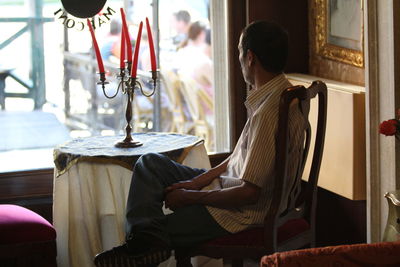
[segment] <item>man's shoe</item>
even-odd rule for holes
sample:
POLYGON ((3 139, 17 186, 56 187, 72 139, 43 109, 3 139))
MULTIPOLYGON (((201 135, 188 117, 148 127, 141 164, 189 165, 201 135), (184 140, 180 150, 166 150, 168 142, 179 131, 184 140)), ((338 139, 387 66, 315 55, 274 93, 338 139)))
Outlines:
POLYGON ((94 262, 97 267, 125 266, 134 267, 141 267, 157 265, 166 260, 171 256, 171 249, 164 247, 151 247, 145 250, 138 253, 128 250, 127 245, 123 244, 124 245, 119 246, 107 251, 105 251, 95 256, 94 262))

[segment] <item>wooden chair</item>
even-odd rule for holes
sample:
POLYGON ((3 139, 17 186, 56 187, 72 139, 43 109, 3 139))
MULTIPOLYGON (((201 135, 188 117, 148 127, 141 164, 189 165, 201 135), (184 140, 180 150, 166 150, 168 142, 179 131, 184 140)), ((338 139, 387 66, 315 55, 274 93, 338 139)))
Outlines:
POLYGON ((214 146, 213 138, 214 140, 213 126, 207 118, 206 113, 206 109, 213 113, 213 102, 211 98, 197 83, 193 78, 183 75, 179 75, 181 86, 181 90, 183 99, 187 105, 190 116, 193 122, 193 132, 188 132, 204 139, 206 148, 210 149, 214 146))
POLYGON ((229 262, 234 266, 243 266, 243 259, 252 259, 259 260, 262 256, 281 251, 285 251, 307 247, 315 247, 315 217, 317 184, 324 144, 327 110, 327 89, 324 83, 316 81, 308 88, 301 86, 290 87, 282 93, 280 102, 278 130, 276 152, 276 166, 277 176, 275 182, 275 188, 271 206, 262 226, 250 229, 206 242, 195 248, 188 248, 176 249, 175 254, 178 267, 191 266, 190 258, 194 256, 205 256, 213 258, 223 258, 224 264, 229 262), (307 159, 311 141, 311 127, 308 118, 310 106, 310 100, 318 95, 318 114, 315 140, 310 172, 307 181, 300 187, 293 186, 288 199, 288 208, 282 213, 278 213, 282 202, 282 193, 287 174, 288 164, 290 164, 288 157, 288 142, 289 138, 288 125, 288 114, 289 106, 295 104, 299 106, 305 121, 304 128, 304 149, 296 177, 297 184, 301 184, 305 165, 307 159))
POLYGON ((178 75, 171 71, 161 71, 161 85, 165 91, 168 97, 171 111, 171 124, 168 131, 171 132, 187 133, 193 126, 191 121, 189 121, 184 111, 184 103, 182 98, 181 89, 181 84, 178 75))

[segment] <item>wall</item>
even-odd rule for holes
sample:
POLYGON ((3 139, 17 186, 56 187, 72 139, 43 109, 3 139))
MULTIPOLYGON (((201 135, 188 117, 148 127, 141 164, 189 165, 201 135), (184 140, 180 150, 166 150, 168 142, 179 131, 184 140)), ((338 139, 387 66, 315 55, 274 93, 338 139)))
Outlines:
POLYGON ((398 67, 399 52, 400 45, 398 35, 400 28, 398 23, 399 15, 396 11, 399 6, 398 1, 388 0, 364 0, 365 11, 366 33, 366 90, 367 96, 366 114, 367 132, 367 201, 368 241, 375 242, 382 240, 383 231, 386 224, 388 209, 387 201, 384 197, 385 192, 394 190, 399 188, 399 173, 395 173, 399 166, 398 156, 399 152, 395 145, 396 140, 379 134, 378 127, 381 121, 386 120, 395 116, 395 111, 399 103, 399 85, 400 70, 398 67))
POLYGON ((52 211, 53 177, 53 169, 45 169, 41 170, 37 170, 8 173, 0 173, 0 204, 14 204, 23 206, 36 212, 42 216, 50 222, 52 222, 52 211))
POLYGON ((238 58, 239 58, 239 53, 237 47, 241 33, 241 30, 245 27, 247 22, 246 7, 246 0, 228 0, 228 37, 229 51, 228 55, 229 73, 229 84, 230 106, 231 143, 231 148, 235 145, 247 120, 247 112, 244 104, 246 97, 246 85, 243 78, 238 58))
MULTIPOLYGON (((314 76, 302 74, 286 74, 290 82, 294 85, 300 85, 309 87, 314 80, 322 80, 326 85, 328 90, 327 99, 327 120, 323 159, 322 160, 318 183, 319 186, 332 192, 352 200, 366 200, 366 194, 365 133, 365 96, 364 87, 342 83, 314 76)), ((316 101, 311 101, 309 117, 311 125, 315 130, 316 125, 318 105, 316 101)), ((305 173, 307 173, 310 167, 311 162, 309 159, 305 168, 305 173)))
POLYGON ((285 70, 286 73, 296 72, 301 73, 308 73, 309 48, 308 25, 308 4, 306 0, 271 0, 267 1, 263 0, 248 0, 248 14, 250 22, 258 20, 269 20, 278 23, 284 27, 288 32, 290 40, 289 49, 289 57, 286 69, 285 70))
MULTIPOLYGON (((317 38, 319 33, 315 32, 317 28, 321 29, 322 27, 326 32, 326 22, 324 18, 326 15, 326 5, 325 7, 326 0, 309 0, 309 35, 310 43, 309 41, 310 49, 310 74, 313 75, 342 82, 364 86, 365 84, 365 70, 364 66, 360 67, 357 67, 353 65, 344 63, 339 60, 335 60, 324 57, 317 53, 317 48, 318 44, 317 38)), ((332 54, 339 53, 333 51, 340 51, 342 57, 350 57, 349 54, 355 54, 348 50, 340 49, 339 47, 331 46, 327 46, 331 48, 328 54, 332 54), (349 56, 343 56, 347 54, 349 56)))
POLYGON ((352 201, 322 188, 319 188, 317 197, 316 222, 316 246, 319 247, 331 245, 362 243, 366 242, 366 201, 364 200, 352 201))
POLYGON ((325 58, 317 54, 315 45, 316 35, 315 29, 318 19, 316 8, 321 6, 324 0, 251 0, 247 0, 248 4, 248 21, 252 21, 265 19, 274 21, 280 24, 287 29, 290 37, 289 60, 285 72, 290 74, 294 72, 308 74, 334 80, 363 86, 365 83, 365 72, 364 67, 358 67, 325 58))

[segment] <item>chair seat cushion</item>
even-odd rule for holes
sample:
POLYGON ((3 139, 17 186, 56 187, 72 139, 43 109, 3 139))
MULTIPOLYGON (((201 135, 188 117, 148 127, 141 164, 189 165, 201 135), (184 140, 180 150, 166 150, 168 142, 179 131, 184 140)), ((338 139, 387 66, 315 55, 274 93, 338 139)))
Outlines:
MULTIPOLYGON (((207 243, 207 245, 220 246, 264 246, 264 228, 262 227, 250 228, 252 229, 242 231, 234 234, 217 238, 207 243)), ((311 228, 307 220, 301 219, 294 219, 285 223, 285 224, 278 228, 278 235, 277 239, 278 243, 282 242, 291 238, 311 228)))
POLYGON ((30 210, 20 206, 14 205, 2 204, 0 207, 0 244, 14 244, 30 242, 43 242, 53 240, 56 238, 56 232, 52 225, 45 219, 36 213, 30 210))

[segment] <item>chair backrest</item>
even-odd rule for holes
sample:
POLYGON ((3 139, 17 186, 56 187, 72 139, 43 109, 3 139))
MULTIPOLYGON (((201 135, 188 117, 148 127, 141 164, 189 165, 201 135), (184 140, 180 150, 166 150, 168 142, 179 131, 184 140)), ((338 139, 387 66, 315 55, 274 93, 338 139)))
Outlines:
POLYGON ((185 126, 187 123, 187 119, 185 115, 183 99, 182 100, 181 86, 178 75, 171 71, 161 71, 161 81, 162 89, 165 90, 169 102, 171 115, 171 125, 167 131, 172 132, 176 132, 185 133, 185 126))
POLYGON ((204 139, 207 149, 212 149, 213 143, 214 134, 213 127, 213 119, 210 120, 210 114, 213 114, 213 102, 211 98, 203 88, 192 78, 182 74, 179 75, 181 84, 182 94, 183 99, 188 108, 188 112, 193 122, 194 127, 194 131, 191 133, 204 139))
POLYGON ((167 95, 170 103, 171 106, 172 104, 172 108, 180 108, 181 104, 181 98, 179 94, 179 81, 177 76, 174 72, 170 71, 161 71, 161 84, 167 95))
POLYGON ((200 255, 215 258, 223 258, 224 262, 230 260, 233 266, 243 266, 243 259, 248 258, 257 259, 264 255, 276 252, 297 249, 310 245, 314 247, 315 239, 315 216, 317 181, 323 152, 327 111, 327 89, 324 83, 316 81, 308 88, 301 86, 290 87, 282 93, 279 106, 279 116, 276 147, 276 176, 271 204, 266 215, 263 227, 256 227, 231 235, 224 236, 210 241, 194 249, 179 249, 174 252, 177 260, 177 266, 190 266, 190 257, 200 255), (311 137, 311 128, 309 120, 310 100, 318 95, 318 114, 315 138, 311 137), (301 182, 305 165, 308 157, 312 139, 315 140, 312 156, 311 170, 308 177, 308 181, 304 187, 301 182), (289 124, 299 126, 303 134, 295 135, 290 132, 289 124), (297 165, 292 162, 291 157, 295 153, 299 159, 297 165), (296 145, 300 139, 300 147, 291 145, 290 140, 296 138, 296 145), (289 111, 296 111, 296 120, 292 120, 289 111), (295 173, 295 179, 291 179, 290 172, 295 173), (286 205, 282 213, 283 202, 286 205))
POLYGON ((181 90, 183 98, 186 104, 187 104, 188 110, 193 121, 205 120, 204 119, 204 112, 200 104, 198 96, 200 90, 201 90, 198 85, 193 78, 181 74, 179 76, 181 84, 181 90))
POLYGON ((325 84, 320 81, 316 81, 308 88, 297 86, 291 87, 287 89, 282 93, 280 101, 277 143, 276 148, 276 168, 277 176, 275 180, 274 194, 270 208, 265 220, 265 227, 264 238, 268 250, 273 251, 281 251, 297 248, 278 244, 278 228, 291 220, 303 219, 306 220, 310 227, 310 234, 307 238, 315 242, 315 216, 317 185, 324 145, 327 111, 327 89, 325 84), (304 139, 301 155, 295 176, 295 181, 289 176, 288 170, 291 163, 289 151, 290 134, 289 133, 289 110, 293 105, 297 105, 304 120, 304 139), (312 131, 309 120, 310 100, 318 95, 318 111, 315 138, 311 136, 312 131), (303 172, 309 153, 311 140, 314 140, 314 150, 312 154, 312 161, 307 183, 302 184, 303 172), (294 181, 291 185, 288 195, 288 199, 283 199, 287 194, 283 194, 286 181, 294 181), (282 214, 282 203, 287 204, 282 214))

